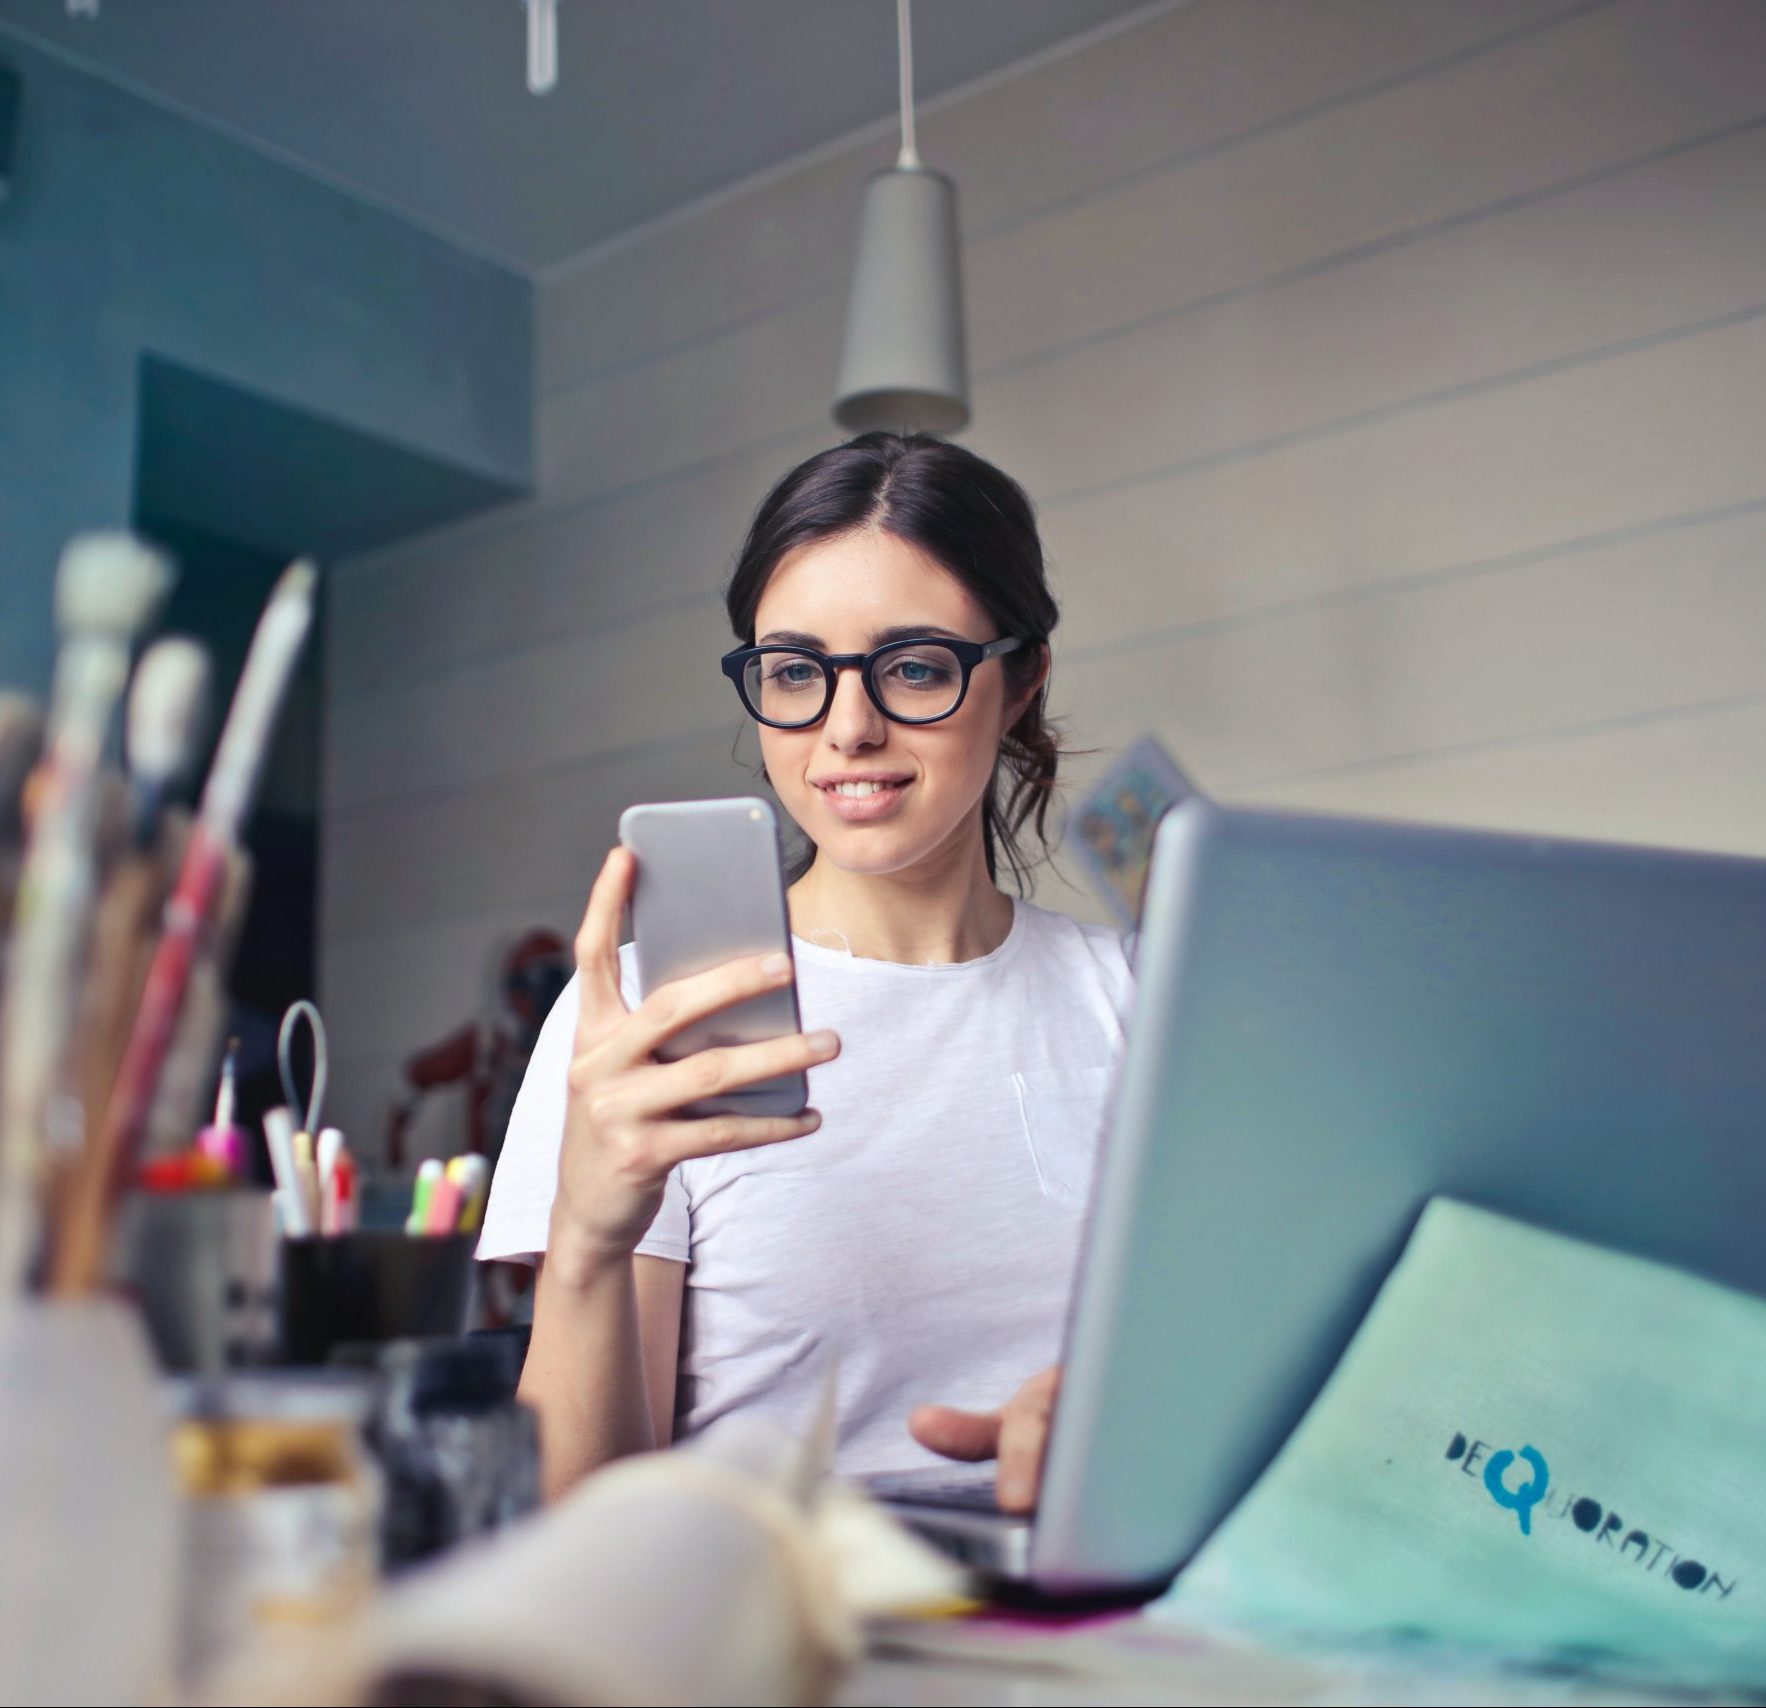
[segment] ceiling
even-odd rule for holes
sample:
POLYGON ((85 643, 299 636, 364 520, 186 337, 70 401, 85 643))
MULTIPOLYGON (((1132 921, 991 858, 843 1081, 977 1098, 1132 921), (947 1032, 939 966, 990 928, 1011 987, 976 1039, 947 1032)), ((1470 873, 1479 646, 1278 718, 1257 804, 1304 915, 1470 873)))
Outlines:
MULTIPOLYGON (((0 0, 0 37, 7 33, 213 125, 494 259, 528 272, 540 272, 639 225, 893 113, 897 99, 893 0, 559 0, 559 83, 539 99, 526 91, 523 0, 99 0, 99 16, 69 15, 67 0, 0 0)), ((1147 6, 1146 0, 921 0, 913 15, 917 91, 922 102, 1147 6)))

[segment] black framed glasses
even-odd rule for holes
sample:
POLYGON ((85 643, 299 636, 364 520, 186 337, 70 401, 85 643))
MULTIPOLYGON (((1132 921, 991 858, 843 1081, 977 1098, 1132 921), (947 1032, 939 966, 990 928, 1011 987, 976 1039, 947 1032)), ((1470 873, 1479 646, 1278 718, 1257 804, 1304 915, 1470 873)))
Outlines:
POLYGON ((779 729, 806 728, 822 720, 831 706, 840 669, 859 669, 870 700, 885 717, 903 724, 929 724, 952 716, 962 705, 975 667, 1027 644, 1023 638, 1008 636, 986 643, 939 637, 898 639, 864 654, 829 655, 794 645, 764 645, 734 649, 720 660, 723 673, 733 682, 746 710, 758 721, 779 729))

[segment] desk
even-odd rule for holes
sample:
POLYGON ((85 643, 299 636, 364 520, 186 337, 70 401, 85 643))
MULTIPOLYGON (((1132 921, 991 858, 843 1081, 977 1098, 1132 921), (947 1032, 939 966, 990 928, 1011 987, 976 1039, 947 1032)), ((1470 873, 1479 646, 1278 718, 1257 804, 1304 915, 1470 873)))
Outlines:
MULTIPOLYGON (((1539 1708, 1608 1708, 1621 1703, 1683 1708, 1727 1699, 1698 1694, 1669 1695, 1472 1670, 1435 1672, 1300 1660, 1225 1642, 1206 1634, 1175 1632, 1131 1615, 1116 1623, 1095 1622, 1058 1635, 1019 1632, 1005 1637, 987 1621, 883 1625, 877 1629, 871 1649, 842 1676, 832 1695, 833 1708, 1115 1708, 1148 1708, 1155 1704, 1300 1704, 1307 1708, 1337 1708, 1347 1704, 1535 1705, 1539 1708)), ((206 1705, 248 1702, 286 1708, 299 1704, 361 1702, 362 1659, 350 1637, 316 1628, 266 1630, 248 1653, 191 1699, 206 1705)))
MULTIPOLYGON (((655 1686, 612 1699, 741 1700, 811 1692, 840 1708, 949 1704, 956 1708, 1078 1708, 1085 1704, 1409 1704, 1535 1704, 1542 1708, 1604 1708, 1619 1703, 1687 1705, 1734 1698, 1647 1691, 1602 1681, 1503 1672, 1454 1655, 1426 1667, 1407 1652, 1394 1659, 1284 1654, 1196 1623, 1180 1623, 1159 1609, 1064 1619, 987 1613, 964 1619, 872 1621, 865 1653, 842 1672, 794 1615, 789 1572, 775 1580, 784 1599, 765 1591, 766 1557, 743 1566, 755 1574, 699 1600, 700 1622, 690 1640, 665 1642, 669 1627, 648 1620, 647 1608, 680 1607, 681 1555, 667 1536, 646 1556, 642 1534, 609 1532, 622 1510, 585 1493, 500 1538, 404 1581, 401 1612, 389 1597, 374 1597, 333 1626, 262 1625, 247 1651, 195 1695, 207 1703, 354 1704, 375 1699, 363 1682, 388 1668, 437 1662, 452 1676, 519 1680, 531 1699, 576 1701, 634 1674, 655 1686), (774 1632, 777 1651, 753 1641, 774 1632), (620 1576, 599 1570, 613 1557, 620 1576)), ((710 1543, 730 1559, 728 1525, 706 1530, 710 1543)), ((679 1542, 681 1510, 674 1510, 671 1535, 679 1542)))
POLYGON ((1302 1660, 1187 1631, 1138 1616, 1084 1623, 1063 1634, 1044 1634, 981 1623, 882 1627, 871 1652, 848 1673, 834 1699, 840 1708, 927 1708, 936 1703, 961 1708, 1079 1708, 1083 1705, 1218 1704, 1524 1704, 1550 1708, 1589 1708, 1612 1704, 1696 1704, 1720 1700, 1705 1694, 1663 1694, 1583 1681, 1508 1674, 1481 1668, 1426 1670, 1367 1663, 1302 1660))

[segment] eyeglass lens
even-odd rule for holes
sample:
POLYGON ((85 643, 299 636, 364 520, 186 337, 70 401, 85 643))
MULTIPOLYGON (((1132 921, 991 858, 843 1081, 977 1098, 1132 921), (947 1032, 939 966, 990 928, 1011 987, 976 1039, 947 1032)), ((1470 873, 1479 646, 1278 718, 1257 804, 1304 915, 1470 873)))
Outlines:
MULTIPOLYGON (((954 652, 933 642, 887 652, 871 666, 872 687, 886 710, 894 716, 914 720, 932 719, 952 711, 961 696, 964 671, 954 652)), ((745 687, 750 704, 767 721, 787 726, 813 723, 822 713, 827 690, 823 665, 815 655, 783 651, 762 653, 748 660, 745 670, 745 687)))

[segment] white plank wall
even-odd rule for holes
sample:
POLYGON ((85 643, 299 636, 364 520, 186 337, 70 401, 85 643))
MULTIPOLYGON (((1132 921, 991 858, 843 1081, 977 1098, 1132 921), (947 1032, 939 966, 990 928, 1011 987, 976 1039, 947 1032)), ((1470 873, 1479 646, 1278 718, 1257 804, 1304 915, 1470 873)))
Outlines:
MULTIPOLYGON (((1759 0, 1195 0, 1162 7, 925 113, 922 151, 960 184, 977 420, 966 441, 1022 479, 1039 504, 1063 600, 1054 699, 1090 769, 1150 728, 1220 797, 1766 852, 1766 17, 1759 0)), ((625 803, 749 788, 754 750, 713 661, 727 644, 718 589, 752 506, 776 474, 836 436, 827 417, 859 185, 892 151, 880 131, 569 264, 544 281, 540 301, 541 488, 532 501, 338 569, 332 586, 322 965, 341 1115, 376 1132, 402 1056, 475 1009, 498 941, 530 922, 568 927, 625 803)), ((1085 914, 1088 898, 1051 876, 1042 899, 1085 914)))

